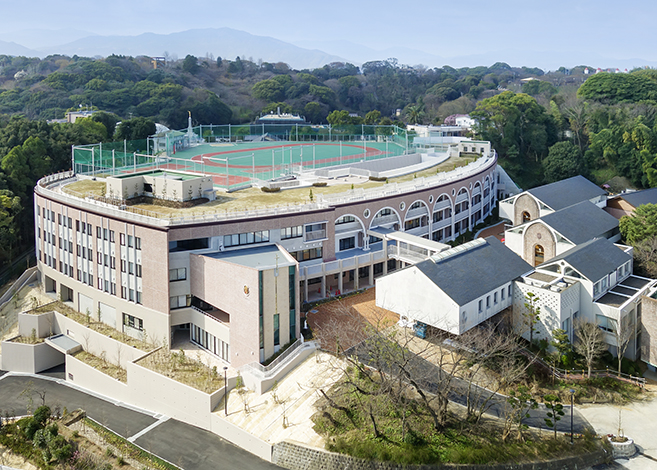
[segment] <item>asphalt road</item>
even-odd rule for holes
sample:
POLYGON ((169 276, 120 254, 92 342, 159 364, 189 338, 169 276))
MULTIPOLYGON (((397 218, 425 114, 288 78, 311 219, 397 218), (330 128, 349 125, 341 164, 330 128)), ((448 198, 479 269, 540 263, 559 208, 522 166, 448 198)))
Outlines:
MULTIPOLYGON (((45 403, 52 408, 56 406, 71 411, 78 408, 85 409, 87 415, 123 437, 133 436, 157 421, 155 417, 93 396, 65 385, 45 379, 28 376, 5 375, 0 373, 0 414, 25 415, 31 397, 33 409, 42 404, 39 394, 45 393, 45 403)), ((186 470, 271 470, 280 468, 253 455, 233 445, 214 434, 176 420, 171 419, 156 426, 143 435, 136 439, 135 443, 150 452, 186 470)))
MULTIPOLYGON (((439 388, 437 381, 441 374, 441 368, 417 355, 410 353, 409 368, 415 371, 417 377, 423 377, 418 383, 422 389, 434 394, 439 388)), ((475 385, 471 385, 476 391, 471 393, 471 397, 486 408, 485 414, 501 418, 505 417, 505 411, 508 406, 505 396, 491 392, 475 385)), ((469 386, 467 382, 452 376, 451 383, 451 389, 448 396, 449 400, 463 406, 467 406, 467 391, 469 386)), ((545 422, 546 410, 544 405, 540 404, 538 409, 528 411, 531 417, 523 419, 523 423, 531 427, 552 430, 552 428, 548 428, 545 422)), ((366 340, 346 351, 345 354, 355 354, 359 361, 372 367, 377 368, 371 357, 366 340)), ((582 433, 587 429, 593 429, 586 419, 575 408, 573 419, 573 429, 575 433, 582 433)), ((564 415, 557 423, 557 431, 570 433, 571 428, 570 421, 571 410, 569 405, 564 403, 563 411, 564 415)))

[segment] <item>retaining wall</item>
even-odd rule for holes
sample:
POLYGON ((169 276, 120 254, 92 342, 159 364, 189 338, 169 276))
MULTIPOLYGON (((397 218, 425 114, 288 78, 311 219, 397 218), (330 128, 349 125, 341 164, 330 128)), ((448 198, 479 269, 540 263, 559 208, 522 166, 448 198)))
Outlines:
POLYGON ((608 454, 601 448, 591 453, 577 456, 538 462, 515 464, 472 465, 454 464, 424 465, 405 465, 360 459, 341 454, 333 453, 291 442, 274 443, 271 462, 289 470, 430 470, 583 470, 605 462, 608 454))
POLYGON ((2 354, 0 357, 0 369, 10 371, 29 373, 37 373, 61 364, 65 362, 64 354, 56 350, 46 343, 30 344, 17 343, 10 340, 2 342, 2 354))
POLYGON ((121 401, 128 401, 130 391, 128 385, 100 371, 70 355, 66 355, 66 381, 81 387, 121 401))

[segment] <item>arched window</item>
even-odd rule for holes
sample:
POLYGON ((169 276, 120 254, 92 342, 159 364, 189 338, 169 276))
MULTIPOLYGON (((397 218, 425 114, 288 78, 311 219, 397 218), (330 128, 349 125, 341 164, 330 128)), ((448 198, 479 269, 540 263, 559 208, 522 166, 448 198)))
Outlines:
POLYGON ((528 211, 523 211, 522 214, 522 223, 525 223, 531 221, 531 216, 528 211))
POLYGON ((540 245, 536 245, 535 248, 534 261, 534 265, 537 266, 543 263, 544 261, 544 248, 540 245))

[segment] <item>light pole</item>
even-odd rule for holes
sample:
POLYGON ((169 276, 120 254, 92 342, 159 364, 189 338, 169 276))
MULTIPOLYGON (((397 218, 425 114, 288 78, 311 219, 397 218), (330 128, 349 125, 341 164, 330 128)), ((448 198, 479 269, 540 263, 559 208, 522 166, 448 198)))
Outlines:
POLYGON ((574 404, 574 395, 575 391, 574 389, 570 389, 571 397, 571 408, 570 412, 571 422, 571 431, 570 442, 572 446, 574 444, 573 437, 574 436, 573 431, 573 424, 574 404))
POLYGON ((228 394, 227 373, 227 366, 223 366, 224 374, 224 400, 225 416, 227 416, 227 406, 228 394))

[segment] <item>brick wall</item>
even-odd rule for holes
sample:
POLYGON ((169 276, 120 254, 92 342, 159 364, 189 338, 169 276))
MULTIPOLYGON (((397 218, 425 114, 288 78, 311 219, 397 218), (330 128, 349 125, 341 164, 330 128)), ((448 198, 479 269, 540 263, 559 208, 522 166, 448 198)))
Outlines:
POLYGON ((538 219, 540 216, 539 208, 537 202, 530 196, 526 194, 523 194, 516 199, 514 207, 514 216, 513 225, 516 226, 522 224, 523 222, 522 216, 523 212, 528 212, 532 220, 538 219))
POLYGON ((642 361, 657 365, 657 300, 649 297, 643 296, 641 300, 641 341, 640 348, 642 361))
POLYGON ((523 235, 523 259, 534 267, 535 263, 535 249, 538 244, 544 248, 544 262, 556 256, 556 241, 551 231, 540 222, 533 224, 526 229, 523 235))

